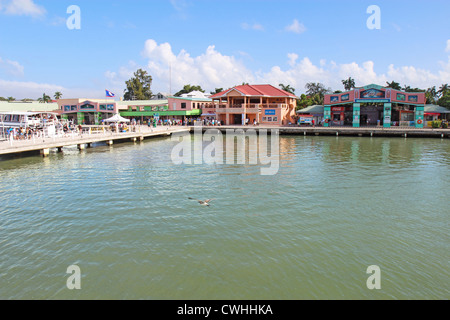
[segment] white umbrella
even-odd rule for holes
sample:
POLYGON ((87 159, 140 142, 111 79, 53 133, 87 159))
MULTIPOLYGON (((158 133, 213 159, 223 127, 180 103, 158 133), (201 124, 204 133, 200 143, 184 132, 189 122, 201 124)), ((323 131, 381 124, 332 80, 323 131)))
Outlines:
POLYGON ((122 117, 118 114, 117 114, 112 117, 108 119, 105 119, 104 122, 112 122, 116 123, 121 122, 130 122, 130 120, 122 117))

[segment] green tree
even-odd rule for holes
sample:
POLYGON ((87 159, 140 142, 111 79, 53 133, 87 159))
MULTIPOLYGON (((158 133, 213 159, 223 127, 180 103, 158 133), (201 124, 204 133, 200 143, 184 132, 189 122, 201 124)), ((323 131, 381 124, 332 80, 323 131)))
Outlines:
POLYGON ((425 92, 426 99, 426 103, 429 104, 436 104, 436 103, 438 99, 438 93, 435 86, 432 87, 427 89, 426 94, 425 92))
POLYGON ((450 91, 450 89, 448 84, 441 84, 443 85, 439 88, 438 92, 442 98, 444 96, 450 91))
POLYGON ((295 89, 289 85, 279 84, 279 87, 283 90, 292 94, 295 94, 295 89))
POLYGON ((307 89, 306 93, 314 102, 314 104, 322 105, 324 101, 324 95, 332 92, 331 88, 327 88, 321 83, 307 83, 305 86, 306 90, 307 89))
POLYGON ((215 91, 209 93, 213 95, 224 91, 224 89, 222 88, 215 88, 215 91))
POLYGON ((62 99, 60 98, 64 95, 62 93, 58 91, 59 92, 55 92, 54 96, 55 100, 57 100, 62 99))
POLYGON ((414 88, 408 87, 410 88, 406 88, 408 89, 404 91, 406 92, 415 93, 420 92, 424 92, 425 90, 418 88, 414 88))
POLYGON ((0 101, 7 101, 7 99, 3 97, 0 97, 0 101))
POLYGON ((297 108, 295 109, 299 110, 303 109, 309 106, 314 105, 314 103, 313 99, 305 94, 301 94, 300 99, 297 100, 297 108))
POLYGON ((197 85, 191 86, 193 85, 188 84, 184 86, 182 90, 181 90, 175 94, 176 97, 180 97, 182 94, 186 94, 195 91, 199 91, 204 93, 205 91, 200 87, 202 86, 197 85))
POLYGON ((135 100, 150 100, 153 96, 151 91, 152 77, 145 70, 139 69, 134 73, 134 77, 127 81, 126 80, 126 85, 127 89, 125 91, 124 96, 124 100, 128 101, 135 100))
POLYGON ((14 97, 8 97, 7 100, 8 102, 12 102, 16 100, 14 97))
POLYGON ((343 84, 346 91, 349 91, 355 88, 355 80, 353 78, 349 77, 348 79, 344 80, 342 80, 342 84, 343 84))
POLYGON ((438 100, 437 104, 450 110, 450 91, 446 91, 446 93, 438 100))
POLYGON ((38 102, 41 103, 49 103, 51 101, 51 97, 47 95, 44 93, 43 92, 43 96, 39 98, 38 97, 38 102))
POLYGON ((297 105, 296 110, 300 110, 313 105, 323 105, 323 97, 320 96, 320 94, 316 94, 312 96, 309 96, 305 94, 300 95, 300 99, 297 99, 297 105))
POLYGON ((400 90, 402 89, 400 83, 393 81, 392 82, 388 83, 390 82, 386 82, 388 88, 391 88, 396 90, 400 90))

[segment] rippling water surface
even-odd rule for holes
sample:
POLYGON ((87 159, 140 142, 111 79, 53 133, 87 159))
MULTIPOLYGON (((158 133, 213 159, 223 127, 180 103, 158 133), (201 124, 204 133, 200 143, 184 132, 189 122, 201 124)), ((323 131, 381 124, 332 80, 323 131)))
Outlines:
POLYGON ((81 152, 67 148, 64 154, 51 154, 49 158, 33 157, 0 161, 0 299, 345 299, 446 299, 450 298, 449 239, 450 142, 437 139, 298 137, 280 137, 280 170, 276 176, 260 176, 260 165, 174 165, 169 157, 175 143, 167 139, 150 140, 140 144, 124 144, 111 147, 101 146, 81 152), (81 290, 67 290, 67 267, 75 264, 81 268, 81 290), (377 264, 381 269, 381 290, 368 290, 366 268, 377 264), (202 207, 187 197, 203 199, 214 198, 211 207, 202 207))

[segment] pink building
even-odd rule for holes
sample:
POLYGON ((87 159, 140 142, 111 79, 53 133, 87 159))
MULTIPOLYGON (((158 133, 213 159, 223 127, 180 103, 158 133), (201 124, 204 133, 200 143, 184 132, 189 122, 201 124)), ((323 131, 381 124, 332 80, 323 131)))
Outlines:
POLYGON ((101 120, 108 118, 119 112, 115 100, 97 99, 61 99, 57 101, 59 109, 62 113, 61 117, 77 124, 93 125, 97 125, 101 123, 101 120))
POLYGON ((203 109, 203 115, 214 115, 215 118, 226 125, 241 125, 246 123, 253 124, 255 121, 263 125, 287 125, 294 122, 296 103, 297 98, 295 95, 270 85, 241 85, 216 94, 210 97, 214 103, 203 109))

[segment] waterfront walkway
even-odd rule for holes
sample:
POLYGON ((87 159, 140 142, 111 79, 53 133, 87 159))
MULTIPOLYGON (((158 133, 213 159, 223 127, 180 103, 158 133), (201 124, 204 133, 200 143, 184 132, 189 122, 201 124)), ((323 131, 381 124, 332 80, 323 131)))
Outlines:
MULTIPOLYGON (((57 149, 61 152, 64 147, 73 146, 77 146, 81 150, 91 146, 96 143, 104 143, 108 145, 112 145, 116 142, 133 141, 142 141, 146 138, 153 137, 166 137, 171 135, 176 132, 193 132, 196 127, 168 126, 162 126, 155 128, 150 128, 146 126, 136 126, 132 132, 118 133, 114 133, 110 131, 106 131, 101 127, 93 127, 89 129, 85 129, 82 134, 74 132, 67 134, 63 134, 52 137, 33 137, 27 140, 4 140, 0 141, 0 156, 36 152, 46 156, 50 153, 50 149, 57 149)), ((251 130, 267 130, 270 134, 270 130, 275 129, 282 135, 346 136, 395 137, 425 137, 446 139, 450 138, 450 129, 433 129, 427 128, 421 129, 405 127, 394 127, 390 128, 376 127, 363 127, 359 128, 347 127, 310 127, 288 126, 284 127, 266 126, 250 126, 206 126, 200 127, 202 131, 213 129, 217 129, 224 133, 229 129, 234 130, 243 129, 244 131, 251 130)))
POLYGON ((142 141, 146 138, 153 137, 160 137, 169 136, 176 132, 189 132, 189 128, 185 127, 176 127, 178 126, 168 127, 164 126, 155 128, 150 128, 146 126, 136 126, 132 132, 114 133, 110 131, 103 130, 103 128, 93 128, 85 129, 82 134, 75 132, 48 137, 38 137, 34 136, 27 140, 6 140, 0 141, 0 155, 17 154, 29 152, 39 152, 44 156, 48 155, 51 149, 57 149, 61 151, 63 147, 78 145, 78 149, 82 150, 90 146, 95 143, 105 143, 111 146, 114 142, 125 141, 142 141))

